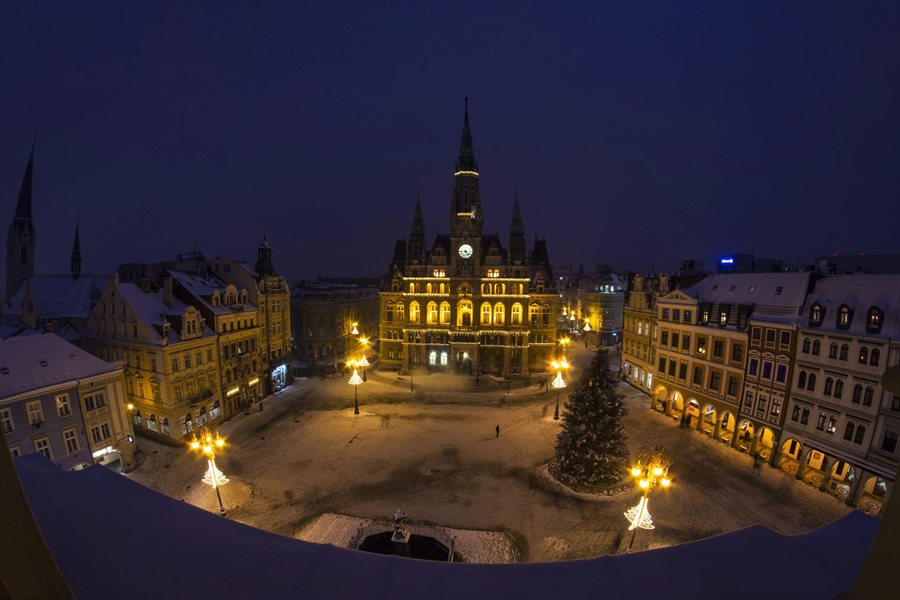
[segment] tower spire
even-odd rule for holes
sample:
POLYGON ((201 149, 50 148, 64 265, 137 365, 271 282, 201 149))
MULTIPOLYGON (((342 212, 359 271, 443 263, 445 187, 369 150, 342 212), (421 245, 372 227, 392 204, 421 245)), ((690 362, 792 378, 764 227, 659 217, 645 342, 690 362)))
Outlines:
POLYGON ((425 230, 424 221, 422 215, 421 204, 419 195, 417 194, 413 220, 412 221, 410 233, 409 257, 412 262, 419 262, 424 263, 425 255, 425 230))
POLYGON ((525 236, 525 231, 519 204, 518 192, 516 191, 513 209, 512 220, 510 230, 510 239, 509 243, 510 253, 510 259, 513 261, 524 261, 526 257, 525 236))
POLYGON ((79 227, 79 223, 77 222, 70 263, 70 272, 73 279, 79 279, 81 272, 81 260, 79 227))
POLYGON ((37 131, 35 136, 22 181, 16 206, 16 210, 7 234, 6 259, 6 283, 5 296, 7 300, 17 293, 23 283, 34 276, 35 229, 32 217, 32 192, 33 168, 37 131))
POLYGON ((20 188, 14 219, 24 219, 31 220, 32 216, 32 197, 33 165, 37 136, 37 132, 35 132, 33 143, 20 188))
POLYGON ((456 167, 457 173, 464 172, 473 173, 477 173, 477 163, 475 159, 472 137, 470 127, 468 109, 468 97, 466 94, 465 101, 464 121, 460 144, 459 158, 456 167))

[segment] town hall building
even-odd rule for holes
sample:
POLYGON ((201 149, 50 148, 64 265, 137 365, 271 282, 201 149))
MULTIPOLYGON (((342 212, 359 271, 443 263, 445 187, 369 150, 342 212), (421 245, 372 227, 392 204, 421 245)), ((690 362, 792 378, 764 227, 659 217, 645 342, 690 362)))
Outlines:
POLYGON ((508 244, 505 248, 498 235, 484 233, 478 170, 466 106, 459 155, 454 174, 454 188, 450 203, 449 234, 438 234, 430 248, 426 247, 425 228, 419 199, 416 203, 409 239, 397 241, 389 271, 380 294, 380 360, 382 369, 395 369, 404 373, 422 366, 434 371, 448 371, 475 375, 516 376, 545 371, 555 355, 558 301, 545 239, 535 238, 532 249, 527 248, 524 225, 517 198, 514 204, 508 244))

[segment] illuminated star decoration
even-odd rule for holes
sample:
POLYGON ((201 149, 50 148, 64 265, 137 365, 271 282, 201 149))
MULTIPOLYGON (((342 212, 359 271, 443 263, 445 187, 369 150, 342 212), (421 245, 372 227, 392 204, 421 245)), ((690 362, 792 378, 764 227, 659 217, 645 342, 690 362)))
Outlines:
POLYGON ((628 530, 633 530, 637 528, 648 529, 655 529, 651 517, 647 509, 648 501, 648 497, 642 497, 637 505, 627 510, 624 514, 630 523, 628 530))
POLYGON ((208 459, 208 469, 202 480, 202 482, 214 488, 228 483, 229 479, 226 478, 223 473, 214 466, 212 461, 208 459))

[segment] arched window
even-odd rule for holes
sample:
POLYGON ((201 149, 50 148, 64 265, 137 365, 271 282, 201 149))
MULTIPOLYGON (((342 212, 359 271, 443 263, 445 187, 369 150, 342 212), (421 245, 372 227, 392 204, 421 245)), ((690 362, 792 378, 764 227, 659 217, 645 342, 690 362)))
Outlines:
POLYGON ((861 347, 858 362, 861 364, 867 364, 868 362, 868 348, 864 347, 861 347))
POLYGON ((812 354, 815 355, 819 355, 820 353, 821 347, 821 343, 818 339, 813 342, 812 350, 812 354))
POLYGON ((167 417, 163 417, 161 427, 161 432, 165 435, 169 436, 170 432, 169 421, 167 417))
POLYGON ((820 304, 816 303, 811 306, 810 312, 810 325, 814 325, 816 326, 820 325, 823 319, 824 315, 824 309, 820 304))
POLYGON ((832 395, 833 382, 832 378, 828 377, 825 381, 823 393, 826 395, 832 395))
POLYGON ((438 323, 438 308, 436 302, 429 302, 427 305, 427 324, 434 325, 438 323))
POLYGON ((844 435, 844 439, 849 441, 852 440, 855 426, 851 421, 846 424, 844 435))
POLYGON ((490 303, 484 302, 481 307, 481 321, 480 321, 482 325, 491 325, 491 316, 492 312, 490 303))
POLYGON ((519 303, 513 303, 511 310, 511 325, 522 325, 522 305, 519 303))
POLYGON ((869 363, 872 366, 878 366, 880 358, 880 350, 874 347, 871 351, 869 363))
POLYGON ((806 387, 807 378, 807 374, 804 370, 799 372, 798 381, 798 387, 802 389, 806 387))
POLYGON ((844 384, 843 380, 836 380, 834 388, 834 397, 838 399, 842 398, 842 395, 844 384))
POLYGON ((874 306, 868 309, 866 325, 867 331, 873 333, 877 333, 881 330, 883 318, 883 313, 878 307, 874 306))
POLYGON ((809 338, 805 338, 802 345, 802 352, 807 354, 810 353, 811 346, 811 342, 809 338))
POLYGON ((849 353, 849 346, 846 344, 842 344, 840 350, 840 360, 845 361, 849 360, 848 359, 849 353))
POLYGON ((841 305, 838 310, 837 327, 843 329, 849 328, 852 314, 850 308, 846 305, 841 305))
POLYGON ((451 316, 451 308, 449 302, 442 302, 440 306, 440 325, 449 325, 451 316))
POLYGON ((415 293, 415 283, 410 283, 409 286, 409 292, 410 294, 415 293))
POLYGON ((198 417, 197 424, 203 426, 207 421, 207 415, 206 406, 200 408, 198 417))
POLYGON ((505 321, 505 308, 502 303, 496 303, 494 307, 494 314, 493 321, 495 325, 503 325, 505 321))
POLYGON ((420 317, 420 310, 419 303, 414 301, 410 303, 409 308, 409 322, 412 324, 418 324, 420 317))
POLYGON ((471 326, 473 318, 473 307, 471 301, 467 300, 463 300, 458 303, 457 308, 457 325, 460 326, 467 327, 471 326))
POLYGON ((440 283, 439 286, 439 292, 440 294, 444 294, 447 293, 446 284, 442 283, 440 283))
POLYGON ((150 414, 147 420, 147 425, 149 430, 156 432, 158 431, 156 417, 154 414, 150 414))
POLYGON ((854 443, 858 444, 862 444, 865 434, 865 427, 861 425, 856 428, 856 434, 854 439, 854 443))
POLYGON ((867 386, 864 393, 863 400, 863 406, 871 406, 874 396, 874 388, 867 386))
POLYGON ((395 307, 397 321, 403 321, 405 318, 405 307, 402 303, 398 303, 395 307))
POLYGON ((210 420, 213 420, 219 418, 221 414, 220 403, 217 399, 213 405, 212 409, 210 411, 209 416, 210 420))
POLYGON ((540 314, 540 307, 536 304, 529 304, 529 323, 533 326, 537 326, 540 314))
POLYGON ((426 284, 426 292, 427 294, 431 294, 433 293, 433 289, 432 282, 431 284, 430 282, 426 284))
POLYGON ((187 413, 184 420, 183 433, 186 434, 192 432, 193 430, 192 416, 191 413, 187 413))
POLYGON ((501 294, 506 294, 506 284, 504 283, 500 283, 502 284, 499 284, 501 294))
POLYGON ((838 355, 838 346, 836 342, 832 342, 829 349, 829 358, 833 359, 837 359, 838 355))
POLYGON ((856 384, 853 391, 852 398, 852 402, 857 404, 861 402, 862 392, 862 387, 860 384, 856 384))
POLYGON ((483 284, 485 283, 481 284, 481 292, 484 296, 484 294, 489 294, 490 292, 490 284, 483 284))
POLYGON ((810 373, 807 380, 807 389, 811 391, 815 391, 816 381, 816 376, 814 373, 810 373))

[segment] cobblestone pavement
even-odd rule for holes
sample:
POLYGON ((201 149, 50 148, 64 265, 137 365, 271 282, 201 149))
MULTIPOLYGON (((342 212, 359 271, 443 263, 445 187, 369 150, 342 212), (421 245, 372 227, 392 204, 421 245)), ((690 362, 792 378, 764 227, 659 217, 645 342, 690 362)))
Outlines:
MULTIPOLYGON (((416 392, 409 392, 409 380, 392 373, 371 373, 358 391, 362 415, 353 416, 353 390, 345 377, 303 380, 265 400, 263 411, 239 415, 220 428, 230 443, 216 461, 232 482, 221 488, 230 518, 290 537, 310 519, 327 512, 382 519, 401 507, 413 519, 459 528, 505 531, 513 538, 522 561, 546 561, 583 558, 620 551, 626 523, 622 513, 637 502, 638 492, 630 490, 610 498, 586 499, 562 494, 535 474, 551 457, 559 424, 552 419, 555 394, 535 387, 509 389, 483 379, 477 388, 466 378, 442 375, 415 377, 416 392)), ((633 456, 639 447, 664 446, 673 463, 674 484, 670 490, 652 492, 649 507, 657 529, 637 533, 636 548, 656 547, 694 540, 760 523, 786 534, 800 533, 835 520, 850 510, 837 500, 768 466, 754 473, 751 459, 699 433, 681 430, 676 421, 649 410, 649 399, 625 384, 619 385, 630 411, 625 424, 633 456)), ((146 461, 129 477, 161 492, 212 510, 216 494, 200 482, 206 463, 183 448, 170 448, 140 438, 146 461)), ((575 365, 583 365, 588 357, 583 349, 571 350, 575 365)))

